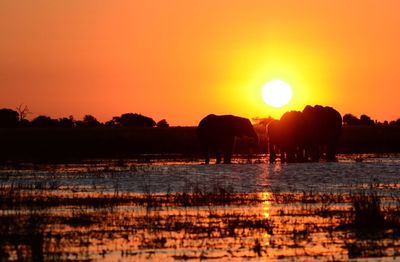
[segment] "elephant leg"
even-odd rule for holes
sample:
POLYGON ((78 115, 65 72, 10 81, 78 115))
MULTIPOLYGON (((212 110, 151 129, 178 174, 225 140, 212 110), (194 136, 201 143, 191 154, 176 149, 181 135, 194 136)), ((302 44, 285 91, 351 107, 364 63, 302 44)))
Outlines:
POLYGON ((210 159, 210 155, 208 150, 206 151, 205 152, 205 164, 209 164, 210 159))
POLYGON ((303 147, 299 146, 297 149, 296 154, 296 158, 297 162, 305 162, 304 157, 304 151, 303 147))
POLYGON ((334 146, 333 144, 330 144, 326 146, 326 157, 327 161, 335 161, 336 159, 335 151, 334 146))
POLYGON ((280 151, 280 157, 281 163, 285 163, 287 159, 287 153, 285 149, 281 148, 280 151))
POLYGON ((306 162, 311 161, 312 157, 312 148, 310 146, 306 146, 308 147, 305 147, 304 152, 304 157, 306 162))
POLYGON ((287 151, 287 155, 286 159, 288 163, 292 163, 295 162, 295 155, 293 150, 289 150, 287 151))
POLYGON ((219 150, 217 148, 216 153, 216 164, 220 164, 221 162, 221 155, 219 150))
POLYGON ((224 164, 231 164, 231 160, 232 154, 231 152, 226 152, 224 155, 224 164))
POLYGON ((230 164, 231 162, 232 155, 233 151, 234 141, 235 138, 234 137, 230 137, 225 141, 224 150, 224 163, 226 164, 230 164))
POLYGON ((316 162, 318 162, 320 158, 319 147, 317 146, 313 146, 311 150, 311 161, 316 162))
POLYGON ((205 160, 205 164, 209 164, 210 158, 210 150, 208 145, 204 145, 203 150, 203 152, 205 160))
POLYGON ((269 161, 270 163, 274 163, 276 160, 276 149, 274 145, 270 143, 269 146, 269 161))

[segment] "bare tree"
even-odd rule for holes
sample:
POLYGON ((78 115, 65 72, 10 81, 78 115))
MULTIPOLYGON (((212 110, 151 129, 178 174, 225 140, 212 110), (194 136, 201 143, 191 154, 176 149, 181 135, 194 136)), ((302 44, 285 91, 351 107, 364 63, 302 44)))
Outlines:
POLYGON ((19 121, 21 121, 25 120, 28 115, 32 113, 26 105, 20 104, 16 109, 19 114, 19 121))

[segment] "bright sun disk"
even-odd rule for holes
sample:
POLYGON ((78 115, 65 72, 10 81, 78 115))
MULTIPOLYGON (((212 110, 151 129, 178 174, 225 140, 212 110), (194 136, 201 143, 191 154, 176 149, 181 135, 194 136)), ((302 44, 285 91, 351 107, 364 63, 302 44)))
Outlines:
POLYGON ((262 89, 262 97, 265 103, 271 106, 276 107, 281 107, 289 103, 292 97, 292 90, 290 86, 285 82, 281 80, 272 80, 264 85, 262 89))

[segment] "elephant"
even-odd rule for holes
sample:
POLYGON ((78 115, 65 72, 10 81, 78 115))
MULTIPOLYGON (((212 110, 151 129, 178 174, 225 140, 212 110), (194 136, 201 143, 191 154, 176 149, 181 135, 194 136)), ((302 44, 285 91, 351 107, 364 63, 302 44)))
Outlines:
POLYGON ((290 162, 303 161, 304 155, 304 137, 307 130, 303 118, 302 113, 298 111, 291 111, 285 113, 279 120, 275 120, 269 123, 267 127, 268 137, 268 145, 270 160, 270 162, 275 162, 278 152, 280 155, 281 162, 290 162))
POLYGON ((305 142, 307 146, 307 155, 310 156, 312 161, 317 161, 321 158, 323 153, 325 153, 326 160, 331 161, 337 160, 336 159, 335 147, 337 144, 342 132, 342 116, 338 111, 331 107, 327 106, 315 105, 314 107, 307 105, 302 111, 304 119, 308 127, 308 135, 305 142))
POLYGON ((204 151, 205 163, 209 165, 211 151, 216 152, 216 162, 217 164, 221 163, 221 152, 223 153, 224 163, 231 163, 231 161, 234 145, 235 137, 249 137, 250 144, 254 146, 258 144, 258 137, 249 119, 231 115, 218 115, 210 114, 203 118, 200 122, 197 128, 197 135, 204 151))
POLYGON ((336 160, 335 147, 341 134, 342 124, 342 118, 339 112, 331 107, 317 105, 313 107, 308 105, 301 112, 297 111, 286 112, 279 120, 272 121, 267 127, 269 145, 270 163, 275 161, 279 152, 281 162, 292 162, 319 161, 325 152, 326 160, 331 161, 336 160))

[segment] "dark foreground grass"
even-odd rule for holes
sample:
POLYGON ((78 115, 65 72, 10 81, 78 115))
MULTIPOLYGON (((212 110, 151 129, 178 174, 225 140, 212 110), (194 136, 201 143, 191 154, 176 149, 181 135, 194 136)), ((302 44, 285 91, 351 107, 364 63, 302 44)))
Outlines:
POLYGON ((349 213, 341 222, 337 229, 347 232, 353 236, 344 239, 344 245, 348 252, 348 257, 352 259, 359 258, 370 258, 374 257, 379 258, 390 256, 396 257, 400 255, 399 249, 400 235, 400 198, 391 199, 391 205, 383 206, 381 197, 376 193, 367 193, 363 192, 351 196, 351 202, 352 206, 349 213))

